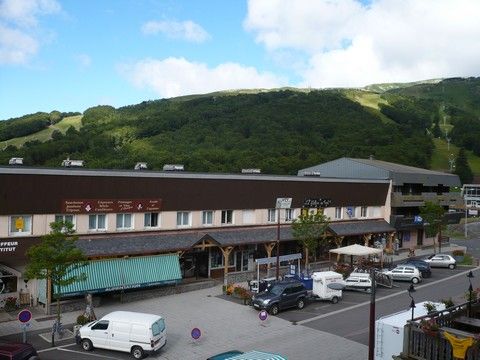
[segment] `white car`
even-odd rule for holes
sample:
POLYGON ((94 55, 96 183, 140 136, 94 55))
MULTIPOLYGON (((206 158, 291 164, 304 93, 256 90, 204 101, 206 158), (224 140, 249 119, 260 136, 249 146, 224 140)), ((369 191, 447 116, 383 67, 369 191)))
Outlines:
POLYGON ((392 280, 399 281, 411 281, 414 285, 422 281, 421 273, 417 267, 406 265, 397 265, 395 268, 382 272, 392 278, 392 280))
POLYGON ((454 269, 456 266, 456 261, 451 255, 443 254, 433 254, 423 259, 421 259, 428 263, 429 263, 431 267, 446 267, 450 269, 454 269))

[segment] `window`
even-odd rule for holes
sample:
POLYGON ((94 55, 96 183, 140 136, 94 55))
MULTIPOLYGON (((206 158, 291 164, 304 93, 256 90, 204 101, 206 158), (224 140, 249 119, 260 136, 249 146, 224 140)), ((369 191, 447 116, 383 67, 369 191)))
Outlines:
POLYGON ((294 209, 285 209, 285 221, 292 221, 294 216, 294 209))
POLYGON ((190 224, 190 212, 177 212, 177 226, 189 226, 190 224))
POLYGON ((55 215, 55 222, 60 222, 60 221, 65 223, 67 222, 71 223, 74 227, 75 229, 75 216, 73 215, 63 215, 57 214, 59 215, 55 215))
POLYGON ((222 224, 233 224, 233 210, 222 210, 221 221, 222 224))
POLYGON ((104 214, 92 214, 94 215, 89 215, 89 230, 94 231, 101 231, 106 230, 106 215, 104 214))
POLYGON ((159 227, 159 213, 145 213, 144 222, 144 226, 147 228, 154 228, 159 227))
POLYGON ((277 209, 268 209, 268 216, 267 221, 270 222, 275 222, 277 221, 276 210, 277 209))
POLYGON ((31 234, 32 226, 32 216, 26 215, 23 215, 19 216, 11 216, 10 219, 10 227, 9 231, 10 235, 17 236, 26 235, 31 234))
POLYGON ((335 219, 342 219, 342 208, 340 207, 336 207, 335 210, 335 219))
POLYGON ((213 211, 203 211, 202 214, 202 225, 207 226, 213 225, 213 211))
POLYGON ((119 229, 131 229, 133 228, 132 223, 132 214, 125 214, 121 213, 123 214, 117 214, 116 219, 116 228, 119 229))
POLYGON ((254 224, 255 222, 255 214, 254 210, 243 210, 243 224, 254 224))
POLYGON ((106 330, 108 329, 109 321, 104 320, 100 320, 90 329, 95 330, 106 330))
POLYGON ((381 208, 377 206, 375 207, 370 207, 369 210, 369 217, 376 218, 381 217, 381 208))
MULTIPOLYGON (((213 268, 223 268, 224 266, 224 257, 222 252, 217 248, 211 248, 210 261, 210 267, 213 268)), ((232 251, 229 256, 229 266, 235 266, 235 265, 233 253, 232 251)))
POLYGON ((362 206, 361 209, 360 217, 364 218, 367 217, 367 208, 366 206, 362 206))

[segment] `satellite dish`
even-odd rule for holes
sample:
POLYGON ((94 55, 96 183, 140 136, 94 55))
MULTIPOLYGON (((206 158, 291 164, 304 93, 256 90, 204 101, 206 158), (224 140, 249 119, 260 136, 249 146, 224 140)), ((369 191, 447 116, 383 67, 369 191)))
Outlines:
POLYGON ((345 287, 345 285, 341 283, 329 283, 331 284, 327 284, 327 286, 329 289, 336 290, 343 290, 345 287))

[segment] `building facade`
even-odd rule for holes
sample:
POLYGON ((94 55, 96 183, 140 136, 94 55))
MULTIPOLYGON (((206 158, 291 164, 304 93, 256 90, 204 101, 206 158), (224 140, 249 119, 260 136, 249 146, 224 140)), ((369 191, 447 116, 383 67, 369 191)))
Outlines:
POLYGON ((366 238, 385 238, 395 230, 387 222, 390 217, 390 181, 382 179, 337 179, 290 176, 203 174, 176 172, 86 170, 82 169, 45 169, 14 167, 2 167, 0 172, 0 265, 2 286, 0 301, 8 296, 21 296, 27 294, 34 303, 47 301, 49 287, 45 282, 24 279, 22 275, 28 260, 24 252, 50 230, 50 223, 57 220, 69 221, 73 224, 79 239, 77 244, 92 261, 87 270, 88 280, 62 290, 61 295, 77 295, 87 292, 100 292, 170 283, 189 277, 221 277, 228 272, 254 271, 254 259, 275 256, 277 239, 281 242, 280 255, 297 253, 299 245, 292 236, 291 223, 303 209, 316 212, 319 202, 325 215, 330 218, 330 235, 342 241, 361 242, 366 238), (276 209, 276 198, 292 198, 291 208, 276 209))
MULTIPOLYGON (((297 175, 302 176, 315 175, 319 177, 337 178, 368 179, 386 180, 390 182, 389 201, 391 212, 389 222, 396 230, 397 244, 399 248, 413 248, 433 244, 435 238, 426 238, 424 230, 424 223, 419 215, 420 207, 424 206, 426 201, 436 202, 447 210, 451 208, 458 208, 463 203, 459 189, 461 183, 458 175, 439 172, 382 161, 370 159, 341 158, 323 164, 300 170, 297 175)), ((447 213, 445 221, 450 223, 459 221, 461 214, 447 213)))

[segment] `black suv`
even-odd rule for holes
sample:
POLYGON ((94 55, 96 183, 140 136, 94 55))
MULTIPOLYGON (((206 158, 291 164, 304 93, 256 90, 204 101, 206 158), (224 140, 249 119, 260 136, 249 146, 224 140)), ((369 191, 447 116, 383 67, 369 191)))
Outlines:
POLYGON ((403 265, 409 265, 417 267, 420 272, 421 272, 422 278, 427 278, 431 277, 431 269, 430 264, 425 261, 418 259, 408 259, 401 263, 403 265))
POLYGON ((263 309, 269 312, 270 314, 275 315, 281 310, 292 307, 297 307, 299 310, 304 308, 307 295, 307 291, 305 287, 301 282, 295 281, 280 281, 278 282, 274 282, 266 291, 253 296, 252 301, 252 306, 256 309, 261 310, 263 309))

